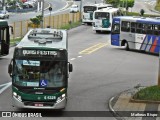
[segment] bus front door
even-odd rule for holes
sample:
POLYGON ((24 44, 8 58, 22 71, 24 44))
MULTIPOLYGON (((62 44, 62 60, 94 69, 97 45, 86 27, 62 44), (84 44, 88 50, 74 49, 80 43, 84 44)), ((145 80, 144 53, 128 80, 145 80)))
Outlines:
POLYGON ((120 24, 118 23, 116 23, 112 25, 111 36, 111 45, 120 46, 120 24))
POLYGON ((0 28, 0 42, 1 44, 0 53, 1 51, 0 55, 5 55, 9 54, 9 41, 10 43, 9 38, 10 40, 9 35, 9 28, 7 27, 4 27, 0 28))

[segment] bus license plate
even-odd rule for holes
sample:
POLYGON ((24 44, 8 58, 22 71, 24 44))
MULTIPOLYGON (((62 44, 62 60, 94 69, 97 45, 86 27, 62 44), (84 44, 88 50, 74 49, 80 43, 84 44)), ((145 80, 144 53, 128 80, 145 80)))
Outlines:
POLYGON ((38 107, 43 107, 44 105, 40 103, 35 103, 35 106, 38 107))

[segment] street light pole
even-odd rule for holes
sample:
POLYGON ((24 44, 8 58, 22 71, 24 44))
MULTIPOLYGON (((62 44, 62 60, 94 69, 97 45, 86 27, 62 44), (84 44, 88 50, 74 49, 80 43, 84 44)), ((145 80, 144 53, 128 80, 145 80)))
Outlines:
POLYGON ((44 22, 44 0, 42 0, 42 14, 40 15, 42 15, 41 28, 44 28, 44 24, 43 26, 44 22))

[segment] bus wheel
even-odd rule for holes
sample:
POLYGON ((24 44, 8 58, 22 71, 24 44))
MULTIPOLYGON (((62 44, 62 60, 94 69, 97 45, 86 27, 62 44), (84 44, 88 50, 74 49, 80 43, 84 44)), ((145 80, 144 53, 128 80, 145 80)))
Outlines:
POLYGON ((128 42, 125 42, 125 46, 124 44, 126 50, 129 51, 129 47, 128 42))
POLYGON ((100 31, 98 30, 96 30, 96 33, 100 33, 100 31))

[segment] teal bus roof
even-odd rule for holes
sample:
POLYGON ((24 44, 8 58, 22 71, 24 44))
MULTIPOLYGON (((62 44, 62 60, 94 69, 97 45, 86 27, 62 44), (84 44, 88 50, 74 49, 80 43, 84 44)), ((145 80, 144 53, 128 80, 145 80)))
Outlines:
POLYGON ((21 48, 32 48, 39 49, 37 48, 48 49, 46 48, 55 49, 68 49, 68 37, 67 30, 56 29, 46 28, 39 28, 35 29, 31 29, 24 37, 16 47, 21 48))

